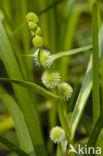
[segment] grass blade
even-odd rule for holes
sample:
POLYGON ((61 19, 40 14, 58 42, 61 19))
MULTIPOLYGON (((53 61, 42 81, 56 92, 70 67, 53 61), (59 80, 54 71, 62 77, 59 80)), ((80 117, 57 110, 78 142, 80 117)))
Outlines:
MULTIPOLYGON (((84 109, 86 104, 86 102, 88 98, 92 88, 92 59, 91 57, 87 68, 87 69, 85 77, 83 82, 82 87, 79 94, 76 104, 75 108, 74 109, 72 117, 70 123, 71 135, 71 139, 73 139, 76 131, 76 129, 78 125, 84 109)), ((103 36, 101 35, 103 32, 103 25, 102 25, 99 35, 99 60, 100 62, 103 55, 103 36)))
POLYGON ((98 40, 98 31, 97 16, 97 7, 96 3, 93 4, 92 23, 92 31, 93 29, 92 35, 93 45, 92 60, 92 69, 93 85, 93 120, 94 124, 95 124, 97 120, 100 113, 100 104, 99 89, 99 55, 98 40))
POLYGON ((58 0, 54 2, 44 9, 39 12, 38 15, 39 16, 45 13, 51 9, 55 7, 59 4, 67 0, 58 0))
POLYGON ((20 111, 20 110, 16 103, 11 96, 6 93, 4 93, 0 95, 0 98, 3 102, 11 115, 15 124, 15 128, 16 128, 17 135, 21 148, 25 151, 30 154, 31 152, 32 154, 32 156, 34 156, 33 146, 31 140, 27 127, 25 123, 24 118, 21 112, 20 111))
POLYGON ((33 89, 35 92, 40 94, 41 95, 46 97, 47 98, 51 98, 58 99, 59 97, 52 93, 48 91, 34 83, 26 81, 14 80, 12 80, 8 78, 0 78, 0 82, 8 82, 16 84, 24 87, 33 89))
POLYGON ((27 154, 15 145, 8 140, 1 136, 0 137, 0 143, 4 144, 4 145, 10 149, 12 151, 16 153, 20 156, 30 156, 27 154))
MULTIPOLYGON (((35 151, 37 155, 37 156, 41 156, 46 155, 45 147, 44 144, 41 132, 40 124, 38 118, 37 113, 34 107, 31 99, 30 96, 29 92, 24 87, 13 84, 13 88, 15 92, 16 96, 21 108, 23 114, 28 128, 35 151)), ((18 65, 12 49, 10 43, 6 34, 3 26, 1 22, 0 23, 0 55, 2 60, 4 64, 8 74, 11 79, 23 80, 23 78, 18 65)))
MULTIPOLYGON (((80 53, 85 51, 90 50, 92 49, 92 45, 87 45, 89 46, 86 46, 74 49, 68 51, 60 52, 57 53, 53 55, 54 61, 57 59, 61 58, 62 57, 68 56, 80 53)), ((30 55, 28 55, 22 54, 22 56, 30 57, 34 57, 34 54, 30 55)))
POLYGON ((103 127, 103 113, 102 111, 98 119, 92 132, 88 142, 88 147, 94 147, 96 143, 98 137, 103 127))
POLYGON ((81 52, 85 52, 84 51, 92 49, 92 46, 90 45, 88 46, 87 46, 75 49, 69 50, 70 51, 59 52, 56 54, 54 54, 54 60, 58 59, 62 57, 73 55, 81 52))

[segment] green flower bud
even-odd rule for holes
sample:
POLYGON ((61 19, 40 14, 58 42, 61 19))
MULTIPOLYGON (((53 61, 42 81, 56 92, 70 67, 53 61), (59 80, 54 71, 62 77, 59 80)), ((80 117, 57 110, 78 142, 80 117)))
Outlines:
POLYGON ((42 79, 42 82, 44 85, 45 86, 48 88, 52 88, 51 89, 56 87, 56 85, 57 87, 60 81, 60 74, 56 72, 51 72, 53 73, 49 72, 45 71, 47 72, 44 72, 41 79, 42 79))
POLYGON ((28 24, 29 28, 31 29, 35 29, 37 26, 37 24, 32 21, 31 20, 28 24))
POLYGON ((38 23, 39 20, 37 15, 35 13, 31 12, 29 13, 28 13, 26 17, 27 21, 27 22, 32 21, 36 23, 38 23))
POLYGON ((37 27, 36 31, 35 29, 35 34, 40 35, 41 35, 41 28, 39 27, 37 27))
POLYGON ((58 90, 60 95, 64 100, 68 101, 68 100, 71 96, 73 91, 72 87, 67 83, 65 82, 60 84, 59 83, 58 90))
POLYGON ((32 37, 33 36, 35 36, 35 31, 33 29, 31 32, 32 37))
POLYGON ((37 26, 36 29, 31 31, 32 36, 36 36, 36 35, 40 36, 41 34, 41 28, 37 26))
POLYGON ((50 138, 53 142, 58 144, 62 142, 65 138, 65 133, 63 129, 61 127, 57 126, 53 128, 52 129, 50 133, 50 138))
POLYGON ((33 38, 33 44, 35 47, 36 48, 41 48, 43 45, 43 38, 39 36, 37 36, 33 38))

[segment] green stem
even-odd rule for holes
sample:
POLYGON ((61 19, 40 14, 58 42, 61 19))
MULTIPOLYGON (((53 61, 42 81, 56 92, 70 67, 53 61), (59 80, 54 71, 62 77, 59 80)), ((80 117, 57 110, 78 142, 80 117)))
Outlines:
POLYGON ((62 148, 60 142, 57 146, 57 151, 56 156, 63 156, 62 148))
POLYGON ((66 103, 64 103, 59 100, 57 103, 58 107, 57 106, 58 111, 59 119, 62 126, 65 131, 67 138, 68 142, 71 140, 69 139, 70 137, 70 131, 69 126, 67 120, 67 119, 64 114, 63 107, 63 105, 66 103))
POLYGON ((92 59, 92 68, 93 84, 93 120, 94 124, 95 124, 97 120, 100 113, 100 103, 99 88, 99 53, 98 38, 98 28, 97 13, 97 4, 95 3, 93 4, 92 23, 92 30, 93 28, 92 36, 93 44, 92 59))
POLYGON ((88 147, 95 147, 95 145, 99 136, 100 133, 103 127, 103 113, 102 111, 98 119, 92 132, 88 142, 88 147))

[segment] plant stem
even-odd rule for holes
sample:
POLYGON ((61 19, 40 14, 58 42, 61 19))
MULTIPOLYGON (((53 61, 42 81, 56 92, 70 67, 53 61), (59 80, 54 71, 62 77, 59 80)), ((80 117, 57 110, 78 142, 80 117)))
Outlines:
POLYGON ((59 100, 60 101, 57 101, 58 108, 57 106, 58 111, 59 119, 62 126, 65 131, 67 138, 68 142, 71 140, 69 139, 70 137, 70 131, 69 126, 67 120, 67 119, 64 114, 63 107, 63 105, 66 103, 63 103, 63 102, 59 100))
POLYGON ((93 4, 92 21, 92 37, 93 43, 92 58, 92 70, 93 86, 93 123, 95 124, 97 120, 100 113, 100 102, 99 87, 99 53, 98 38, 98 28, 97 13, 97 7, 96 3, 93 4))

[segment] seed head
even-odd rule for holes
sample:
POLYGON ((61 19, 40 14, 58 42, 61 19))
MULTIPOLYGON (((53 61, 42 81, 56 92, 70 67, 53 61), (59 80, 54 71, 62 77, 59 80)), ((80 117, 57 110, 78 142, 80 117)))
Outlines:
POLYGON ((64 100, 68 101, 68 100, 71 96, 73 91, 72 87, 67 83, 65 82, 60 84, 59 83, 58 90, 60 95, 64 100))
POLYGON ((29 13, 28 13, 26 17, 27 21, 28 22, 33 21, 34 23, 38 23, 39 20, 37 15, 35 13, 31 12, 29 13))
POLYGON ((48 68, 52 65, 53 61, 54 60, 52 55, 50 55, 50 52, 48 50, 44 49, 41 50, 42 53, 41 54, 39 59, 38 60, 39 54, 39 49, 37 49, 34 55, 34 60, 36 65, 40 66, 41 65, 46 68, 48 68))
POLYGON ((49 72, 45 71, 47 72, 44 72, 41 79, 42 79, 42 82, 44 85, 45 86, 48 88, 52 88, 51 89, 56 87, 56 85, 57 87, 60 81, 60 74, 56 72, 51 72, 53 73, 49 72))
POLYGON ((36 47, 34 48, 38 48, 42 47, 43 43, 43 38, 37 35, 37 36, 33 38, 33 45, 36 47))
POLYGON ((52 129, 50 133, 50 138, 53 142, 59 144, 57 143, 61 143, 65 138, 65 133, 63 129, 61 127, 57 126, 53 128, 52 129))

